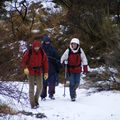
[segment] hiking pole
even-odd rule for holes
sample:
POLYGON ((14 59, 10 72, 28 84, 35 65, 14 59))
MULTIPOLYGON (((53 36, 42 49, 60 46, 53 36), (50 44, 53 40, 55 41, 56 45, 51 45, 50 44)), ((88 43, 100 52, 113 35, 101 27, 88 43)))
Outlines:
POLYGON ((66 60, 64 61, 65 67, 65 71, 64 78, 65 76, 64 83, 64 92, 63 96, 65 97, 66 96, 65 91, 66 84, 67 74, 67 67, 68 61, 66 60))
MULTIPOLYGON (((18 104, 20 102, 20 98, 22 93, 25 81, 26 80, 24 79, 22 87, 20 93, 18 100, 18 104)), ((28 77, 29 76, 25 76, 25 78, 27 77, 28 80, 28 77)))

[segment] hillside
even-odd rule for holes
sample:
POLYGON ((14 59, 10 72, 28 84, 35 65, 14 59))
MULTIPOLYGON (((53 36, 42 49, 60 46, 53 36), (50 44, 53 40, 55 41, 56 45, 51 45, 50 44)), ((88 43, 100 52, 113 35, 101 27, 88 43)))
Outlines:
MULTIPOLYGON (((66 95, 64 98, 63 93, 63 89, 64 89, 62 84, 58 85, 60 86, 57 86, 55 97, 56 98, 55 100, 51 100, 47 97, 46 101, 43 101, 39 100, 40 106, 39 108, 31 110, 30 105, 27 98, 25 100, 22 96, 20 99, 20 101, 18 104, 18 99, 15 100, 11 98, 4 96, 2 96, 0 95, 1 102, 11 107, 14 111, 13 115, 7 114, 7 115, 0 113, 0 120, 37 120, 41 118, 36 118, 38 113, 39 113, 39 117, 41 117, 41 113, 44 113, 44 115, 42 119, 47 120, 62 120, 60 119, 67 120, 92 120, 97 120, 95 119, 102 120, 119 120, 120 116, 119 112, 120 110, 119 106, 120 102, 120 96, 119 98, 120 92, 116 91, 111 91, 105 92, 107 91, 99 92, 100 93, 96 92, 94 94, 95 89, 90 89, 88 90, 79 88, 78 90, 77 88, 77 97, 76 102, 71 102, 69 95, 69 90, 70 89, 66 88, 66 95), (17 113, 18 111, 18 115, 17 113)), ((28 84, 26 83, 23 90, 27 95, 28 98, 28 84)), ((22 83, 20 84, 19 84, 18 88, 21 89, 23 83, 22 83)))

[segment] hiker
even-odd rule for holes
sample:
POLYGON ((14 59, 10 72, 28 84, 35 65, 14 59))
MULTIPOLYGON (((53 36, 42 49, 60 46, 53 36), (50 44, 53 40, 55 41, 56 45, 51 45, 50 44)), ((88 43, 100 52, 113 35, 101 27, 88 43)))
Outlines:
POLYGON ((41 44, 39 40, 36 37, 35 41, 33 41, 31 50, 27 50, 23 56, 21 63, 21 65, 24 71, 24 74, 27 75, 29 82, 29 96, 31 107, 32 109, 33 107, 33 109, 38 107, 39 105, 38 101, 42 91, 43 85, 43 77, 45 81, 48 77, 48 62, 46 54, 41 48, 41 44), (36 91, 34 90, 35 88, 35 84, 33 83, 36 83, 36 91))
POLYGON ((71 100, 71 101, 75 101, 76 99, 76 89, 78 88, 80 81, 80 74, 81 72, 86 73, 88 72, 88 65, 87 67, 88 63, 84 52, 82 49, 81 47, 80 49, 80 42, 78 38, 73 38, 70 43, 70 44, 69 48, 65 51, 61 58, 61 64, 66 64, 63 62, 67 61, 67 70, 69 81, 70 82, 69 89, 71 100), (83 72, 82 69, 82 65, 83 67, 83 72))
POLYGON ((47 55, 48 59, 49 70, 48 74, 49 76, 47 80, 45 81, 43 81, 43 90, 41 96, 41 100, 46 100, 47 94, 47 87, 48 85, 48 90, 49 98, 53 100, 56 98, 54 96, 55 92, 55 86, 58 85, 59 79, 58 81, 58 76, 60 65, 60 58, 57 53, 56 49, 52 46, 50 38, 49 39, 48 35, 44 35, 43 37, 43 41, 42 48, 44 50, 47 55))

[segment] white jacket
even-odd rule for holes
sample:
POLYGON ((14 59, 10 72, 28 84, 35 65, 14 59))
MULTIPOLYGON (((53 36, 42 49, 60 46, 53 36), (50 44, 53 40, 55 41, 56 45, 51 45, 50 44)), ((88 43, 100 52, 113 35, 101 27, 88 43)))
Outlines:
MULTIPOLYGON (((80 54, 81 58, 81 65, 88 65, 88 62, 85 54, 82 48, 80 48, 81 52, 80 54)), ((63 54, 61 58, 61 64, 66 60, 68 60, 69 49, 67 49, 63 54)))

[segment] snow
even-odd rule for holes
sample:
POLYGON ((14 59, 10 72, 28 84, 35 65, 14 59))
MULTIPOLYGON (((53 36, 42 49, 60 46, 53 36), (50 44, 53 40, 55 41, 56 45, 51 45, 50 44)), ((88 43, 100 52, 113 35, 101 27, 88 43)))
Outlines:
MULTIPOLYGON (((21 98, 19 104, 17 100, 14 100, 11 98, 6 97, 2 95, 0 95, 0 100, 7 104, 17 111, 22 111, 22 110, 30 112, 36 113, 40 112, 45 114, 47 117, 48 118, 43 118, 43 120, 120 120, 120 115, 119 113, 120 109, 119 104, 120 106, 120 92, 118 91, 108 91, 98 92, 92 93, 93 89, 85 90, 87 89, 78 88, 77 91, 77 98, 75 102, 72 102, 70 99, 69 93, 69 89, 70 88, 66 87, 66 95, 65 97, 63 96, 64 88, 62 84, 56 87, 56 89, 55 100, 50 100, 47 96, 46 101, 43 101, 39 100, 40 107, 36 109, 31 109, 30 106, 29 101, 30 100, 26 99, 25 100, 21 98)), ((23 115, 21 114, 17 114, 19 115, 14 115, 0 116, 0 120, 37 120, 39 119, 34 116, 36 115, 30 116, 23 115)), ((24 87, 23 91, 27 93, 27 99, 28 97, 28 92, 29 86, 28 88, 28 83, 25 83, 23 89, 24 87)), ((21 90, 23 83, 21 82, 18 87, 21 90)))
MULTIPOLYGON (((61 11, 63 9, 59 6, 55 6, 57 5, 53 2, 52 1, 54 0, 26 0, 26 6, 30 6, 34 1, 34 3, 41 2, 41 4, 42 4, 44 9, 49 13, 57 13, 61 11)), ((5 2, 6 8, 8 11, 16 9, 14 8, 15 4, 14 6, 15 2, 14 0, 11 4, 11 2, 5 2)), ((21 10, 21 7, 19 3, 23 1, 21 0, 17 0, 16 4, 17 8, 17 9, 21 10)))
POLYGON ((27 44, 24 40, 20 40, 22 41, 19 41, 20 46, 19 51, 24 53, 27 49, 27 44))

